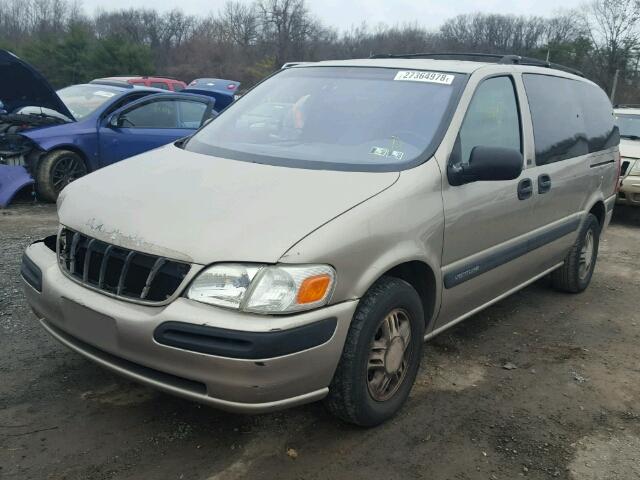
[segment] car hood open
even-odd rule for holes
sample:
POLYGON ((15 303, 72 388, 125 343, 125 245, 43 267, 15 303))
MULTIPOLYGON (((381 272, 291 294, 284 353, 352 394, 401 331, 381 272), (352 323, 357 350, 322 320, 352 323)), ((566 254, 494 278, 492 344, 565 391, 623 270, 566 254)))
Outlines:
POLYGON ((13 112, 19 108, 27 106, 41 107, 53 110, 71 119, 74 117, 49 83, 37 70, 10 52, 0 49, 0 99, 8 112, 13 112))
POLYGON ((72 183, 63 190, 58 201, 60 222, 67 227, 103 241, 134 250, 199 264, 207 264, 226 261, 275 263, 297 241, 327 222, 392 185, 399 176, 398 172, 379 173, 312 170, 264 165, 225 159, 185 151, 172 144, 97 171, 72 183))

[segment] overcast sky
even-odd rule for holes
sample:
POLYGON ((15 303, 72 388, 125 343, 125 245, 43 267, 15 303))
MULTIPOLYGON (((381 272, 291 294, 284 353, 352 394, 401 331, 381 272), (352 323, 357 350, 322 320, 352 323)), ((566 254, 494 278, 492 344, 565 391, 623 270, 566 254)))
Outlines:
MULTIPOLYGON (((430 27, 437 27, 446 19, 461 13, 483 12, 549 16, 558 11, 559 7, 570 9, 582 4, 585 0, 565 0, 561 2, 557 0, 356 0, 306 0, 310 10, 326 24, 342 29, 346 29, 353 25, 359 25, 364 19, 371 27, 381 22, 392 24, 416 21, 420 24, 430 27)), ((224 4, 226 0, 156 0, 152 2, 145 0, 105 0, 81 0, 87 13, 91 13, 98 7, 104 8, 107 4, 109 9, 135 7, 154 7, 160 10, 168 10, 179 8, 187 13, 205 15, 212 11, 216 11, 224 4)))

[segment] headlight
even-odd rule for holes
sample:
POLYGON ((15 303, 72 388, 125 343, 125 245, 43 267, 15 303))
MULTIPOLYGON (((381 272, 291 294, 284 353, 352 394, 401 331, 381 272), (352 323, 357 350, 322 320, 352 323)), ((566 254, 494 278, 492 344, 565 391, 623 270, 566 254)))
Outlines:
POLYGON ((280 314, 312 309, 326 305, 330 299, 335 283, 335 270, 327 265, 284 265, 270 266, 255 264, 219 264, 204 270, 198 275, 187 291, 188 298, 213 305, 264 314, 280 314))

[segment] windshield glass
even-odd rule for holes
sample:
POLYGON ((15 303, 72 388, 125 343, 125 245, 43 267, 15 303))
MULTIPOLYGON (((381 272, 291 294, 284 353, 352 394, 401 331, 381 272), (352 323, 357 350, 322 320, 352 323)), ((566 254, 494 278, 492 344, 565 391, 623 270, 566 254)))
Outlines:
POLYGON ((58 95, 70 111, 74 116, 76 120, 80 120, 93 112, 103 104, 119 93, 102 85, 74 85, 57 91, 58 95))
POLYGON ((185 150, 245 161, 308 168, 363 170, 393 170, 421 159, 439 141, 447 122, 445 118, 466 75, 437 72, 415 71, 382 68, 330 67, 304 67, 284 70, 259 85, 192 137, 185 146, 185 150))
POLYGON ((636 139, 640 139, 640 115, 620 114, 616 114, 616 123, 619 128, 620 137, 627 138, 636 139))

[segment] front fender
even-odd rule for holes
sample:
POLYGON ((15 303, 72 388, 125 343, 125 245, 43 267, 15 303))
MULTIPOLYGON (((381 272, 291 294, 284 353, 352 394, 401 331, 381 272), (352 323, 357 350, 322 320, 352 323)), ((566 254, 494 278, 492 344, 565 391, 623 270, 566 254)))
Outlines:
POLYGON ((444 222, 442 205, 440 169, 435 161, 429 161, 418 167, 402 172, 396 183, 380 193, 344 213, 316 230, 291 247, 279 260, 284 263, 325 263, 333 266, 337 273, 336 289, 332 301, 336 303, 362 297, 376 280, 395 266, 410 261, 424 262, 434 273, 436 280, 436 313, 440 303, 441 281, 440 264, 441 260, 444 222))

